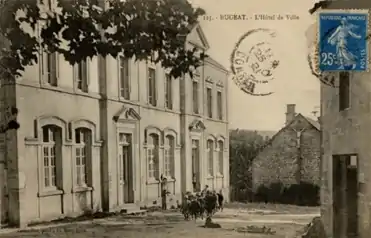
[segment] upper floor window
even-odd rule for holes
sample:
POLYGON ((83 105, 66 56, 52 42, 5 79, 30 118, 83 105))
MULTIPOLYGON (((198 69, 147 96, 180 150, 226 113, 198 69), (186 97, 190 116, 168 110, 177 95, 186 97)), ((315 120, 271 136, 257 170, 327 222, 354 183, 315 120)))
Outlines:
POLYGON ((172 77, 168 74, 166 74, 165 79, 165 107, 168 109, 173 109, 173 96, 172 81, 172 77))
POLYGON ((148 70, 148 103, 153 106, 156 106, 157 104, 157 95, 156 74, 156 70, 153 68, 149 67, 148 70))
POLYGON ((88 92, 88 62, 86 60, 79 62, 77 65, 76 79, 77 89, 78 89, 84 92, 88 92))
POLYGON ((218 114, 218 118, 219 120, 223 120, 223 108, 222 93, 223 92, 219 91, 217 93, 217 104, 218 114))
POLYGON ((212 90, 211 88, 207 88, 207 96, 206 94, 207 100, 207 115, 210 119, 211 118, 213 117, 212 102, 212 90))
POLYGON ((119 71, 120 89, 120 97, 121 97, 127 100, 130 100, 130 85, 129 66, 129 60, 126 58, 122 56, 120 57, 119 58, 119 71))
POLYGON ((61 171, 61 149, 62 137, 61 128, 53 125, 48 125, 43 127, 42 128, 42 140, 43 162, 43 185, 45 189, 57 189, 61 184, 61 180, 62 176, 61 171))
POLYGON ((199 85, 198 81, 193 81, 192 83, 192 87, 193 103, 193 113, 195 114, 199 114, 199 85))
POLYGON ((58 82, 58 76, 57 72, 58 68, 57 53, 47 53, 45 59, 44 65, 45 69, 44 68, 45 78, 46 76, 45 80, 49 85, 53 86, 57 86, 58 82))
POLYGON ((339 110, 341 111, 350 108, 350 76, 349 72, 340 72, 339 79, 339 110))

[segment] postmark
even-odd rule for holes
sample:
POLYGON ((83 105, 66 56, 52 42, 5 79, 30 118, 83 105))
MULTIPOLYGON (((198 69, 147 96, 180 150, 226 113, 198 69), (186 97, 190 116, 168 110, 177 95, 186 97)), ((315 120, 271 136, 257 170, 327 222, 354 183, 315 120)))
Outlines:
POLYGON ((368 10, 353 10, 355 9, 343 10, 338 9, 334 10, 325 10, 318 13, 318 31, 317 35, 318 53, 318 68, 320 72, 337 71, 354 71, 363 72, 369 70, 369 60, 367 40, 369 32, 369 14, 368 10))
POLYGON ((275 31, 263 28, 250 30, 240 38, 231 54, 231 63, 232 79, 240 89, 246 93, 256 96, 265 96, 273 93, 270 82, 274 79, 274 74, 275 70, 279 65, 279 60, 277 60, 274 50, 275 46, 275 39, 277 35, 275 31))

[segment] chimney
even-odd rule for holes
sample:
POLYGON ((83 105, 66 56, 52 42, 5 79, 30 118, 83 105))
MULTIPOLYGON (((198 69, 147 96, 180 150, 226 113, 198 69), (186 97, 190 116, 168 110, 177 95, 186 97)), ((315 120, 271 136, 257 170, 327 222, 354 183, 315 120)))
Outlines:
POLYGON ((294 104, 287 104, 286 119, 286 123, 284 124, 288 125, 294 118, 296 114, 295 110, 295 106, 297 105, 294 104))

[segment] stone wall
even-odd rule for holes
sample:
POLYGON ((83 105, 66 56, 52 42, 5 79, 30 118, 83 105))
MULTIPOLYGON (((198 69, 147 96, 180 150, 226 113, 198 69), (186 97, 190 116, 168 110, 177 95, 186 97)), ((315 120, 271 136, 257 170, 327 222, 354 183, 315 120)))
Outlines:
POLYGON ((306 121, 304 117, 298 118, 298 117, 294 120, 300 120, 301 126, 306 129, 302 133, 300 147, 297 147, 297 134, 293 129, 298 130, 293 123, 284 128, 275 135, 270 142, 259 154, 253 163, 253 184, 255 191, 261 184, 268 185, 277 182, 281 182, 285 185, 295 184, 298 180, 297 173, 300 163, 301 165, 301 181, 319 184, 320 180, 319 174, 320 156, 320 132, 307 121, 306 121), (301 162, 296 161, 300 154, 301 156, 301 162))

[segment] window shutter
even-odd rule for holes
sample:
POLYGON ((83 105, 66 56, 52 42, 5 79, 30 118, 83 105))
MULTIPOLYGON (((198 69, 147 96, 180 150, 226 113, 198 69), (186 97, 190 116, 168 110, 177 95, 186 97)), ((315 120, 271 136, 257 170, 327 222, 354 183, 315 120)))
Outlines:
POLYGON ((76 62, 72 67, 73 75, 73 79, 75 87, 74 85, 74 87, 77 88, 78 84, 77 79, 78 81, 78 65, 76 62))
POLYGON ((129 96, 131 93, 131 80, 130 76, 131 68, 131 60, 129 59, 127 59, 126 64, 127 69, 126 72, 127 81, 129 96))
POLYGON ((86 90, 88 91, 90 83, 90 66, 91 60, 87 58, 85 62, 86 66, 85 65, 86 70, 85 75, 86 73, 86 90))
POLYGON ((118 95, 120 99, 121 96, 121 90, 123 85, 120 84, 122 84, 121 79, 120 61, 120 56, 118 56, 116 57, 117 73, 117 77, 118 91, 118 95))
POLYGON ((55 53, 55 63, 56 77, 57 82, 58 82, 59 76, 59 67, 60 67, 59 63, 59 59, 60 55, 56 52, 55 53))

